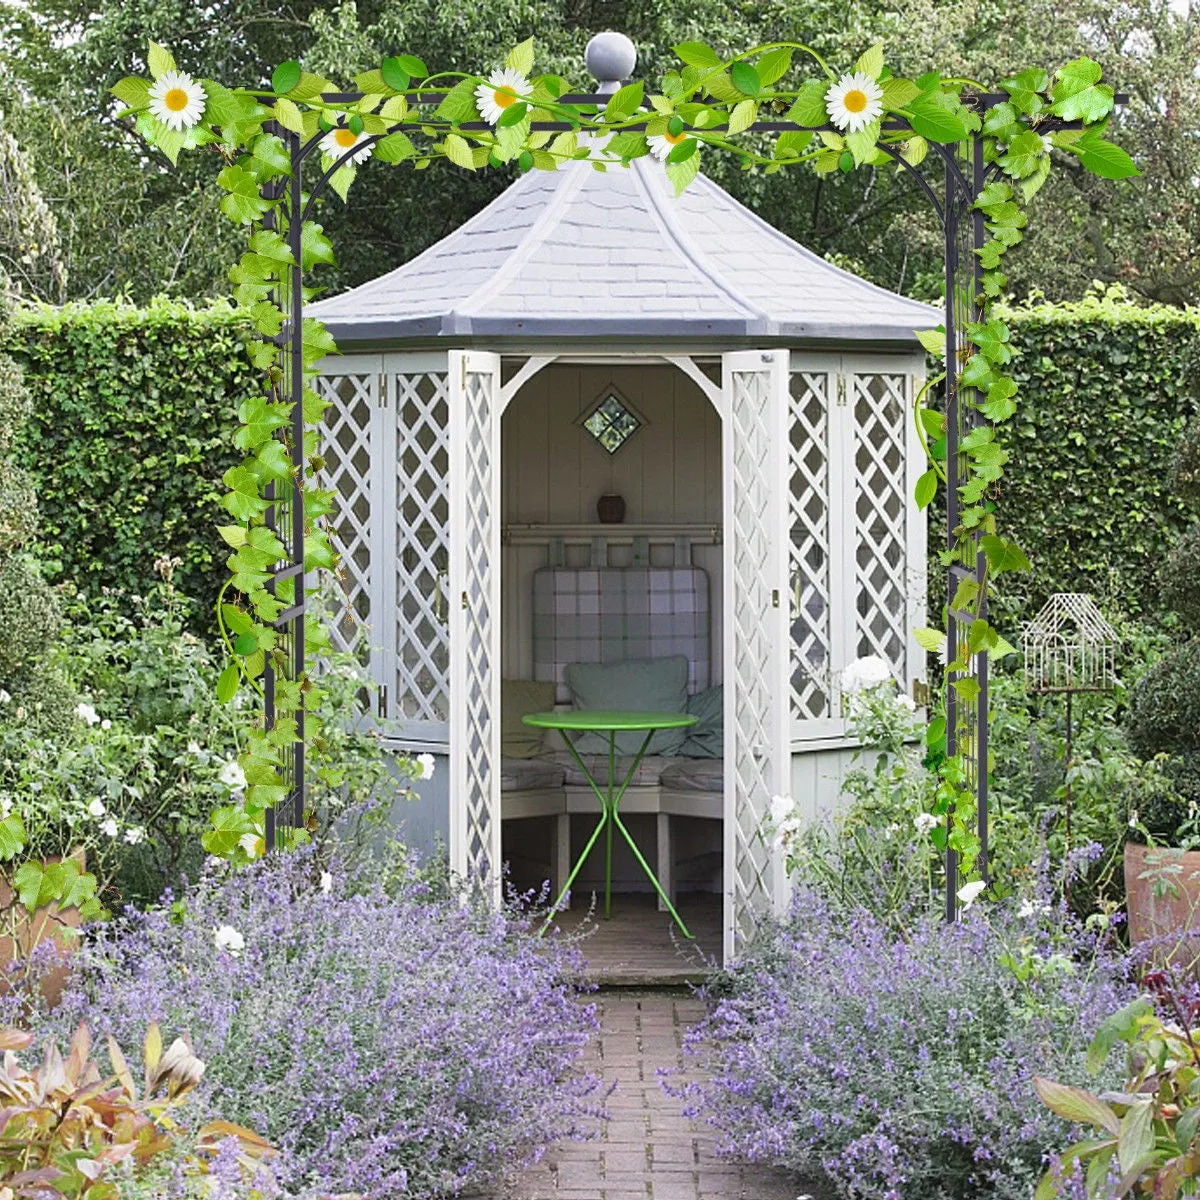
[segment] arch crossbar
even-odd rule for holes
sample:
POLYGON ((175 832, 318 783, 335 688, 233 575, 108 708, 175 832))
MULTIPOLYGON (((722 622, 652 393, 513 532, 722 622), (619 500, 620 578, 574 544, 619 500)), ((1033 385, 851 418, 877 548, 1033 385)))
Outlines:
MULTIPOLYGON (((969 479, 967 458, 960 448, 963 439, 986 420, 976 406, 972 392, 960 390, 957 373, 969 352, 966 328, 977 317, 982 270, 979 254, 987 238, 983 214, 974 205, 995 171, 985 160, 983 134, 979 131, 958 145, 931 144, 927 163, 940 167, 942 179, 907 162, 885 143, 878 143, 916 181, 944 232, 946 374, 943 394, 947 433, 946 546, 951 560, 947 566, 948 646, 955 647, 975 614, 957 609, 954 602, 964 580, 984 581, 985 559, 975 539, 959 539, 960 486, 969 479)), ((288 495, 272 495, 268 521, 289 552, 274 569, 271 589, 283 605, 276 622, 283 651, 265 666, 266 725, 275 729, 275 698, 280 687, 295 686, 303 670, 305 587, 302 493, 304 408, 307 373, 301 346, 303 305, 301 229, 338 169, 380 138, 364 138, 304 190, 301 180, 306 161, 322 137, 305 138, 273 124, 267 127, 284 139, 290 150, 291 178, 264 188, 264 199, 282 202, 263 219, 280 223, 296 265, 286 268, 274 298, 287 318, 276 341, 284 351, 273 398, 292 405, 293 420, 276 435, 289 447, 296 476, 288 495)), ((986 651, 970 657, 966 672, 952 672, 946 682, 947 755, 964 755, 968 785, 976 794, 983 877, 987 878, 988 819, 987 734, 988 704, 988 665, 986 651), (950 685, 966 674, 979 684, 975 699, 967 703, 950 685)), ((289 764, 287 798, 266 814, 266 844, 273 849, 280 827, 300 827, 306 820, 303 715, 301 711, 289 764)), ((945 916, 955 919, 958 872, 954 850, 946 851, 945 916)), ((750 129, 761 132, 834 131, 832 126, 804 126, 786 121, 758 121, 750 129)), ((963 99, 980 117, 1009 98, 1002 94, 978 94, 963 99)), ((602 107, 609 97, 600 93, 564 96, 562 101, 602 107)), ((571 123, 535 122, 534 131, 571 131, 571 123)), ((904 121, 894 117, 883 124, 884 131, 911 132, 904 121)), ((1081 128, 1081 122, 1046 120, 1047 129, 1081 128)), ((341 104, 361 100, 360 93, 341 93, 327 98, 341 104)), ((428 93, 418 103, 436 108, 445 94, 428 93)), ((491 129, 480 123, 461 128, 491 129)))

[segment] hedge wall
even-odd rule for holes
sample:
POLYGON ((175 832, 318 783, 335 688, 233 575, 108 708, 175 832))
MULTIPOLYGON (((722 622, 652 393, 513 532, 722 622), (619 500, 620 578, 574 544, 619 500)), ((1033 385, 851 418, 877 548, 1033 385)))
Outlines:
POLYGON ((205 617, 224 578, 227 550, 214 531, 220 515, 221 476, 236 459, 231 440, 238 403, 259 389, 246 355, 244 326, 233 309, 223 302, 201 310, 161 299, 145 309, 108 301, 26 311, 19 317, 10 351, 26 370, 35 412, 21 439, 38 490, 47 577, 72 580, 92 594, 104 585, 142 593, 155 578, 154 561, 162 554, 183 559, 175 578, 185 592, 203 601, 205 617))
MULTIPOLYGON (((185 590, 208 604, 223 581, 225 550, 213 530, 219 518, 220 476, 232 461, 230 438, 236 406, 258 386, 244 354, 244 326, 226 304, 199 310, 161 300, 144 309, 105 302, 26 312, 18 322, 12 352, 27 368, 36 413, 23 438, 39 490, 51 578, 71 578, 90 591, 109 584, 140 592, 154 578, 153 561, 164 552, 184 559, 177 578, 185 590)), ((1005 526, 1029 551, 1036 567, 1032 578, 1007 577, 1002 607, 1025 616, 1054 590, 1087 590, 1136 612, 1155 607, 1158 560, 1187 519, 1183 505, 1172 495, 1170 465, 1181 427, 1197 406, 1194 381, 1200 359, 1200 314, 1176 309, 1136 308, 1099 293, 1078 304, 1034 307, 1013 311, 1015 370, 1025 401, 1007 436, 1014 455, 1000 500, 1005 526)), ((933 590, 935 613, 944 599, 940 579, 933 590)))
POLYGON ((1032 614, 1052 591, 1086 591, 1131 613, 1153 611, 1158 604, 1156 575, 1160 561, 1190 516, 1172 488, 1172 462, 1184 424, 1198 410, 1200 354, 1200 312, 1163 307, 1136 308, 1112 292, 1092 294, 1079 303, 1027 307, 1010 312, 1015 353, 1012 373, 1021 388, 1021 405, 1005 436, 1012 458, 998 503, 1006 531, 1028 550, 1035 570, 1028 576, 1004 576, 1000 608, 1023 618, 1032 614))

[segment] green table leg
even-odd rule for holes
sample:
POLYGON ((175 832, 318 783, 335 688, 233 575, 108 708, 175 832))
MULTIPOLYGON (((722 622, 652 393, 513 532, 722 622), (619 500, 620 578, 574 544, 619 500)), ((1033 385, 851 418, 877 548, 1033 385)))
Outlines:
POLYGON ((619 804, 632 780, 656 731, 649 730, 620 788, 614 795, 616 769, 615 760, 615 731, 610 731, 609 764, 609 776, 607 792, 602 792, 570 738, 563 732, 564 739, 601 807, 601 817, 552 908, 540 932, 545 933, 602 831, 606 831, 606 883, 605 916, 611 916, 611 873, 612 825, 616 825, 675 922, 687 939, 692 936, 628 831, 619 817, 619 804))

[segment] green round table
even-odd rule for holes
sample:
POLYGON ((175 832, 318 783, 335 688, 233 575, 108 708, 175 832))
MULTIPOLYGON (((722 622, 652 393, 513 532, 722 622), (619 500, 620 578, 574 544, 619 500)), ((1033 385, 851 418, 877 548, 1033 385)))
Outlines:
POLYGON ((675 712, 589 710, 564 710, 528 714, 523 719, 525 725, 540 729, 553 729, 560 732, 599 802, 601 813, 599 821, 554 904, 542 932, 548 927, 603 831, 606 837, 605 917, 611 916, 612 834, 614 826, 619 830, 684 936, 692 937, 619 816, 619 804, 638 768, 655 733, 661 730, 688 728, 699 722, 695 715, 675 712), (606 733, 608 742, 608 780, 605 789, 597 783, 569 734, 606 733), (642 744, 622 782, 617 786, 616 735, 626 732, 645 732, 642 744))

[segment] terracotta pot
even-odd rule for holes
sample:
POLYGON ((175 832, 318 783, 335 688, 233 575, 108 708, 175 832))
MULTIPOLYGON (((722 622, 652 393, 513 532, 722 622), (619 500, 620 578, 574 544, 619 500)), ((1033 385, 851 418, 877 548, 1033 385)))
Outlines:
MULTIPOLYGON (((1130 942, 1138 943, 1186 929, 1200 930, 1200 851, 1184 851, 1163 847, 1152 848, 1129 841, 1124 849, 1124 871, 1130 942), (1175 886, 1165 894, 1155 895, 1155 879, 1141 878, 1142 873, 1177 867, 1165 876, 1175 886)), ((1194 952, 1177 955, 1190 959, 1194 952)))
MULTIPOLYGON (((79 929, 80 923, 79 910, 73 906, 62 910, 55 902, 38 909, 32 916, 19 906, 16 914, 17 944, 15 949, 13 937, 6 932, 0 935, 0 963, 6 966, 19 956, 25 958, 43 941, 54 938, 62 948, 71 948, 77 940, 70 931, 79 929)), ((41 981, 41 990, 51 1008, 58 1004, 70 974, 69 967, 61 966, 49 970, 41 981)), ((6 876, 0 874, 0 913, 4 914, 2 928, 8 930, 8 910, 13 901, 13 893, 6 876)), ((81 849, 70 856, 79 864, 81 870, 86 870, 85 852, 81 849)), ((60 857, 43 860, 47 863, 58 862, 60 857)), ((0 979, 0 992, 6 989, 4 982, 0 979)))
POLYGON ((615 494, 605 494, 600 497, 597 503, 597 514, 601 523, 623 523, 626 511, 626 503, 622 496, 615 494))

